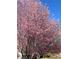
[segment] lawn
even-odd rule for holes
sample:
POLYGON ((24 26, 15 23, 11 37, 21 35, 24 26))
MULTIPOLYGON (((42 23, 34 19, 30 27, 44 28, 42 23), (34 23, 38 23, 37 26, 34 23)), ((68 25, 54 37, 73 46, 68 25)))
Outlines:
POLYGON ((39 59, 61 59, 61 55, 59 54, 52 54, 50 57, 46 58, 47 57, 41 58, 39 59))

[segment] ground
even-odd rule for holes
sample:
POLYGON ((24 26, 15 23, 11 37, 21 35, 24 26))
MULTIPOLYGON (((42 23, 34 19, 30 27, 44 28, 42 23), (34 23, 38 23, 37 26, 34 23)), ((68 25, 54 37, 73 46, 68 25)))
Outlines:
POLYGON ((46 58, 48 57, 40 58, 41 59, 61 59, 61 55, 59 54, 52 54, 51 57, 46 58))

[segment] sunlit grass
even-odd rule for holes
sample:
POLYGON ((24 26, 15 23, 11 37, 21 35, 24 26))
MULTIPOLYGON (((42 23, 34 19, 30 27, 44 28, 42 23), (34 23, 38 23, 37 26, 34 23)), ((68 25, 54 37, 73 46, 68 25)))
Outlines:
POLYGON ((50 55, 50 57, 39 58, 42 59, 61 59, 61 55, 59 54, 51 54, 53 55, 50 55))

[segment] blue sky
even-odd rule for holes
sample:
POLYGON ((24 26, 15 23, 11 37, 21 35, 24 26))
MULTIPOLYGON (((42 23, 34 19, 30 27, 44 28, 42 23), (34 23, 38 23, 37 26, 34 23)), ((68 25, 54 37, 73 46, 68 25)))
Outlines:
POLYGON ((50 17, 53 18, 51 17, 55 18, 56 21, 60 22, 61 18, 61 0, 41 0, 43 4, 47 5, 49 9, 50 13, 50 17))

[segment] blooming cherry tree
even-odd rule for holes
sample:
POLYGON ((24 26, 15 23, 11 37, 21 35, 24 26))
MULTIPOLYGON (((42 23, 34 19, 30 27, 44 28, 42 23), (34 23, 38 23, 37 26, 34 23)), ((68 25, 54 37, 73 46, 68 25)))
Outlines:
MULTIPOLYGON (((55 20, 50 21, 48 18, 49 12, 47 11, 49 11, 47 7, 42 5, 40 1, 38 0, 18 0, 17 3, 17 36, 18 46, 17 46, 20 50, 24 49, 22 50, 26 51, 26 55, 34 56, 32 55, 35 53, 36 53, 40 55, 48 52, 53 52, 51 53, 55 52, 60 51, 59 48, 60 50, 59 46, 56 46, 58 45, 54 43, 54 41, 57 36, 59 32, 59 27, 57 23, 58 22, 53 21, 55 20)), ((29 58, 31 59, 33 57, 29 58)))

